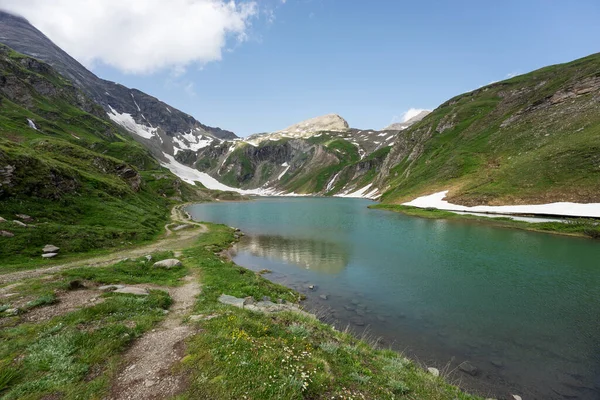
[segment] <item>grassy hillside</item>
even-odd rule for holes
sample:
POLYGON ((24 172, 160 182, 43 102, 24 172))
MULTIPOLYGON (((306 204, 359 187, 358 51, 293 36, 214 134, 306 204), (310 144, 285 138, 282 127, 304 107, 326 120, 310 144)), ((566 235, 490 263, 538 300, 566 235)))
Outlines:
POLYGON ((383 202, 393 203, 448 189, 451 201, 466 205, 493 204, 545 203, 557 201, 600 202, 600 53, 565 64, 552 66, 484 87, 449 100, 416 125, 402 132, 394 147, 378 180, 386 190, 383 196, 383 202))
POLYGON ((41 263, 41 248, 48 243, 61 247, 60 258, 96 249, 119 246, 151 239, 161 233, 169 211, 169 206, 175 202, 190 200, 209 200, 213 193, 184 183, 158 164, 145 149, 128 137, 126 133, 109 121, 102 110, 47 65, 36 60, 19 54, 4 46, 0 46, 0 215, 5 221, 0 222, 0 257, 0 268, 27 263, 41 263), (27 214, 31 220, 16 215, 27 214), (14 220, 22 221, 26 226, 19 225, 14 220))

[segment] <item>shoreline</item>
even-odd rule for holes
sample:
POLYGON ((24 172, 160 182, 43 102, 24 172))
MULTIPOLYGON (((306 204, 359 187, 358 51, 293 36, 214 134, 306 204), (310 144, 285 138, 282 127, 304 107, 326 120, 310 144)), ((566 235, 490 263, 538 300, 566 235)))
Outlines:
POLYGON ((534 232, 565 236, 592 239, 600 239, 600 225, 594 219, 576 218, 563 218, 563 221, 528 222, 512 219, 511 215, 497 214, 493 217, 484 215, 488 213, 475 213, 469 214, 447 210, 442 210, 434 208, 423 208, 405 205, 389 204, 380 204, 368 206, 368 208, 399 213, 413 217, 438 220, 453 220, 467 222, 483 223, 492 226, 502 228, 517 229, 534 232))

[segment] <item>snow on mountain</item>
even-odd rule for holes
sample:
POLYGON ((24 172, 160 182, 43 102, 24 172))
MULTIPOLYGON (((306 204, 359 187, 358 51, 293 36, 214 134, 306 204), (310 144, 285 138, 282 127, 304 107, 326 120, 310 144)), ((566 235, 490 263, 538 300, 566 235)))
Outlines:
POLYGON ((158 128, 150 127, 137 123, 133 118, 131 114, 125 113, 119 113, 113 108, 109 106, 110 110, 107 114, 110 119, 114 122, 122 126, 130 132, 135 134, 146 139, 150 139, 155 136, 158 128))

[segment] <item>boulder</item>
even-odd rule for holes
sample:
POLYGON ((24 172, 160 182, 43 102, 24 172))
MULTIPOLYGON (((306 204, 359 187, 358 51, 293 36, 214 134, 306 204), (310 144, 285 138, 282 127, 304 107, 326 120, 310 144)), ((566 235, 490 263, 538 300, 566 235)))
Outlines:
POLYGON ((33 222, 34 219, 30 216, 25 214, 16 214, 15 216, 21 220, 25 221, 26 222, 33 222))
POLYGON ((458 366, 459 370, 475 377, 478 373, 478 369, 468 361, 465 361, 458 366))
POLYGON ((112 284, 114 285, 108 285, 100 286, 98 289, 102 291, 112 291, 124 288, 126 287, 123 285, 118 285, 112 284))
POLYGON ((182 265, 181 261, 180 261, 176 259, 168 259, 160 261, 154 263, 153 267, 156 268, 163 268, 170 269, 176 267, 178 267, 182 265))
POLYGON ((113 291, 113 293, 129 294, 146 296, 149 294, 147 289, 135 287, 129 287, 125 286, 127 287, 120 288, 113 291))
POLYGON ((57 253, 45 253, 41 255, 43 256, 42 257, 47 259, 56 257, 59 254, 57 253))
POLYGON ((440 371, 436 368, 431 367, 427 368, 428 372, 435 377, 439 377, 440 375, 440 371))
POLYGON ((41 250, 45 253, 58 253, 60 249, 54 245, 48 244, 41 250))
POLYGON ((13 220, 13 223, 21 227, 27 227, 27 225, 26 224, 22 222, 17 220, 13 220))
POLYGON ((12 232, 1 230, 0 233, 0 237, 14 237, 14 234, 12 232))
POLYGON ((236 297, 228 295, 223 294, 219 297, 218 301, 223 304, 235 306, 240 308, 244 308, 243 307, 245 303, 245 299, 236 298, 236 297))

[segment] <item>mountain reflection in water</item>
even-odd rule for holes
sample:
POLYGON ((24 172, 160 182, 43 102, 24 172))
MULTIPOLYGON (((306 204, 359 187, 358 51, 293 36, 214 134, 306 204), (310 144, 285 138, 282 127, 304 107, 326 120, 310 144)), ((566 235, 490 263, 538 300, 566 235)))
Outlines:
POLYGON ((338 274, 348 265, 349 257, 349 247, 341 244, 329 241, 317 240, 306 238, 286 238, 282 236, 262 235, 250 235, 244 237, 234 248, 232 252, 236 255, 240 252, 247 252, 257 257, 261 257, 276 261, 281 261, 304 268, 328 274, 338 274))

